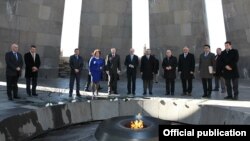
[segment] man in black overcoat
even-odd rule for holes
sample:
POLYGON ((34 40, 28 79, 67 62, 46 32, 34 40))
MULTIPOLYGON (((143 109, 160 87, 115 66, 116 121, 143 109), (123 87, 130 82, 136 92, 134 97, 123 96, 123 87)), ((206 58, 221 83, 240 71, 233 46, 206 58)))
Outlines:
POLYGON ((36 53, 36 46, 31 44, 30 51, 24 55, 24 59, 26 67, 25 68, 26 87, 26 91, 29 96, 31 96, 31 93, 33 96, 37 96, 36 89, 37 84, 37 80, 39 68, 41 63, 39 54, 36 53), (32 92, 30 89, 30 83, 32 80, 32 92))
POLYGON ((239 55, 238 50, 232 48, 231 42, 230 41, 226 41, 228 42, 225 42, 225 49, 222 53, 222 72, 223 76, 225 79, 227 91, 228 96, 225 97, 225 99, 232 99, 237 100, 238 98, 239 93, 238 86, 238 81, 239 75, 238 68, 237 64, 239 60, 239 55), (233 97, 232 93, 232 89, 233 89, 234 95, 233 97), (231 82, 233 84, 233 88, 231 84, 231 82))
POLYGON ((164 71, 164 75, 166 86, 166 95, 169 95, 171 92, 171 95, 174 95, 175 89, 176 70, 177 64, 177 59, 176 57, 172 55, 172 51, 171 50, 167 50, 166 52, 166 56, 163 60, 162 65, 162 67, 164 71))
POLYGON ((191 53, 189 53, 189 49, 188 47, 184 47, 183 49, 183 53, 179 55, 178 70, 179 74, 180 72, 181 82, 182 80, 183 94, 181 95, 186 95, 191 96, 192 90, 192 81, 194 78, 195 63, 195 59, 193 54, 191 53))
POLYGON ((146 50, 146 55, 145 55, 141 58, 141 62, 140 71, 142 76, 143 82, 143 88, 144 90, 143 95, 146 95, 147 93, 147 89, 149 89, 149 94, 152 95, 153 81, 153 75, 158 73, 157 72, 155 65, 155 57, 151 55, 151 50, 149 49, 146 50))

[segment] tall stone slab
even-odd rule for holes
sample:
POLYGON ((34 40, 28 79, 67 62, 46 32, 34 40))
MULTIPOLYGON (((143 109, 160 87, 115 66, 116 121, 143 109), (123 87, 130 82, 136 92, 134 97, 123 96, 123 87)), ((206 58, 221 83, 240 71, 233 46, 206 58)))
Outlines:
POLYGON ((234 48, 238 49, 240 57, 239 62, 239 71, 241 78, 244 78, 249 79, 250 75, 250 62, 248 61, 250 58, 249 53, 250 55, 250 49, 249 51, 250 43, 250 15, 249 11, 250 5, 250 1, 246 0, 236 0, 238 1, 232 0, 222 0, 224 17, 225 23, 226 32, 227 40, 231 40, 233 47, 234 48))
POLYGON ((129 53, 129 50, 132 46, 132 0, 82 0, 82 6, 81 21, 80 30, 79 45, 81 52, 82 56, 83 56, 86 63, 90 57, 90 56, 94 49, 101 49, 103 58, 109 53, 110 53, 110 49, 114 47, 117 51, 121 58, 121 64, 123 64, 125 57, 125 55, 129 53))
POLYGON ((150 25, 150 47, 153 53, 161 62, 165 56, 165 52, 167 49, 171 49, 174 55, 178 57, 179 54, 182 53, 182 48, 187 45, 190 49, 190 53, 195 53, 196 60, 199 56, 203 49, 203 45, 207 43, 208 41, 205 12, 205 8, 203 0, 149 0, 150 25))

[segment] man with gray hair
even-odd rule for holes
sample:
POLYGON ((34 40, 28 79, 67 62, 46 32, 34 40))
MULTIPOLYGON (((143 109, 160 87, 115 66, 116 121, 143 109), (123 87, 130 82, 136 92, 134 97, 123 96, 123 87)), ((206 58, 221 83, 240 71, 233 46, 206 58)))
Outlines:
POLYGON ((143 88, 144 90, 143 95, 146 95, 147 93, 147 89, 149 89, 149 94, 152 95, 153 79, 153 75, 156 74, 157 74, 157 72, 155 68, 155 58, 152 54, 151 56, 151 51, 152 50, 148 49, 147 48, 146 53, 141 59, 141 64, 140 71, 142 76, 143 82, 143 88))
POLYGON ((14 44, 11 45, 11 51, 6 53, 5 55, 6 69, 6 75, 7 87, 7 91, 8 99, 11 100, 16 99, 20 99, 20 97, 18 95, 18 84, 17 86, 18 79, 21 75, 23 65, 23 61, 22 56, 18 51, 18 45, 14 43, 14 44), (12 94, 13 91, 13 96, 12 94))
POLYGON ((115 48, 111 48, 111 53, 106 56, 105 65, 106 72, 108 76, 108 93, 111 94, 113 90, 114 94, 118 94, 117 90, 117 86, 118 76, 121 70, 120 61, 120 57, 117 53, 116 55, 116 50, 115 48))
POLYGON ((132 47, 130 50, 130 54, 126 56, 124 64, 127 68, 127 90, 128 90, 127 94, 131 94, 131 91, 133 95, 135 95, 136 83, 136 78, 137 68, 139 64, 139 60, 137 55, 134 54, 134 50, 132 47), (132 92, 131 89, 131 81, 132 83, 132 92))
POLYGON ((214 75, 215 77, 215 86, 213 90, 214 91, 219 91, 219 87, 221 87, 221 93, 225 93, 226 92, 225 89, 226 88, 225 85, 225 81, 223 77, 222 76, 222 57, 221 52, 222 54, 222 50, 221 48, 217 48, 216 51, 217 55, 215 57, 216 70, 214 75), (220 81, 220 85, 219 83, 220 81))
POLYGON ((179 73, 182 81, 183 93, 182 95, 184 96, 185 95, 191 96, 192 88, 192 79, 194 79, 195 62, 195 59, 193 54, 191 53, 189 53, 189 49, 186 45, 183 49, 183 53, 179 55, 178 70, 179 73))
POLYGON ((176 70, 177 64, 177 59, 176 57, 172 55, 172 51, 171 50, 167 50, 166 52, 166 56, 163 60, 162 65, 162 67, 164 71, 164 75, 166 86, 166 95, 174 95, 175 89, 176 70))

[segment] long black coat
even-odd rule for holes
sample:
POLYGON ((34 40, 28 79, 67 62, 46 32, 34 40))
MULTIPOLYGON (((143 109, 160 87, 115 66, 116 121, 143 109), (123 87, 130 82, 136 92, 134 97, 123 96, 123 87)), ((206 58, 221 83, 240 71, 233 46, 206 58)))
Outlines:
POLYGON ((164 58, 162 63, 162 67, 164 71, 164 78, 167 79, 175 79, 176 77, 176 72, 177 62, 177 58, 173 56, 172 55, 169 59, 166 57, 164 58), (166 67, 169 67, 170 65, 172 69, 171 70, 167 70, 166 67))
POLYGON ((124 64, 127 68, 127 72, 128 74, 131 73, 136 73, 139 63, 139 60, 137 55, 134 55, 132 61, 131 59, 131 55, 127 55, 125 59, 124 64), (133 65, 135 67, 133 68, 129 67, 129 65, 133 65))
POLYGON ((232 78, 239 78, 239 76, 237 64, 239 59, 239 55, 238 50, 234 49, 232 49, 227 52, 226 50, 223 51, 221 55, 222 55, 222 69, 223 77, 227 79, 232 78), (230 66, 233 69, 230 71, 225 68, 226 65, 230 66))
POLYGON ((38 75, 38 71, 34 72, 32 72, 32 67, 37 67, 39 70, 40 64, 41 64, 39 55, 36 53, 35 60, 35 62, 30 52, 29 52, 24 55, 25 66, 26 64, 25 71, 25 76, 26 78, 31 77, 37 77, 38 75))
POLYGON ((195 59, 193 54, 189 53, 188 54, 186 57, 187 58, 184 58, 184 54, 185 53, 179 55, 178 70, 180 73, 181 71, 181 79, 193 79, 194 77, 194 75, 189 72, 194 72, 195 68, 195 59))
POLYGON ((12 51, 9 51, 11 52, 7 52, 5 55, 6 69, 6 75, 9 76, 19 76, 21 75, 21 71, 17 71, 16 68, 19 67, 22 69, 23 63, 22 55, 19 53, 17 53, 18 59, 19 60, 17 60, 15 55, 14 55, 12 51))
POLYGON ((145 54, 141 59, 141 62, 140 71, 142 74, 142 79, 145 80, 153 80, 153 74, 157 74, 157 71, 155 67, 155 57, 151 55, 150 56, 148 60, 145 54))

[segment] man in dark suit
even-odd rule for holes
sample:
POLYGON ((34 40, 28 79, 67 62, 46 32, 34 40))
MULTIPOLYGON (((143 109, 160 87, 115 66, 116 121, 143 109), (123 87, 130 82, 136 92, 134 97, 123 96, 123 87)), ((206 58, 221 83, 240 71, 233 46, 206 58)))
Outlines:
POLYGON ((206 98, 210 98, 211 97, 212 85, 212 81, 213 75, 215 71, 215 56, 214 54, 210 52, 210 45, 204 45, 204 52, 200 54, 199 63, 199 70, 200 76, 202 80, 203 89, 204 93, 202 97, 206 98))
POLYGON ((21 99, 20 98, 18 95, 18 88, 17 84, 19 76, 21 76, 21 72, 23 64, 22 54, 18 53, 18 45, 16 44, 12 44, 11 47, 11 51, 6 53, 5 55, 6 67, 6 72, 7 88, 7 92, 8 98, 9 100, 13 100, 13 98, 17 99, 21 99), (12 94, 12 90, 13 92, 13 97, 12 94))
POLYGON ((179 55, 178 70, 179 73, 182 81, 183 93, 182 95, 186 95, 191 96, 192 90, 192 80, 194 77, 195 63, 195 59, 193 54, 189 53, 189 49, 188 47, 184 47, 183 49, 183 53, 179 55), (187 86, 188 83, 188 88, 187 86))
POLYGON ((126 56, 125 61, 124 63, 127 68, 127 79, 128 79, 127 83, 127 87, 128 93, 126 94, 131 94, 131 80, 132 82, 132 94, 135 95, 136 83, 136 78, 137 68, 139 64, 139 60, 137 55, 134 55, 134 50, 132 47, 130 50, 130 54, 126 56))
POLYGON ((26 67, 25 71, 26 85, 26 91, 29 96, 31 96, 32 93, 33 96, 37 96, 36 89, 37 83, 38 71, 41 63, 40 60, 39 54, 36 53, 36 47, 35 45, 31 45, 30 52, 29 52, 24 55, 24 59, 26 67), (30 82, 32 79, 32 91, 31 93, 30 87, 30 82))
POLYGON ((172 52, 171 50, 167 50, 166 52, 166 56, 163 60, 162 65, 162 67, 164 71, 164 76, 166 84, 166 95, 169 95, 171 91, 171 95, 174 95, 175 89, 176 70, 177 64, 177 58, 174 56, 172 56, 172 52), (171 86, 171 90, 170 88, 171 86))
POLYGON ((80 92, 80 80, 81 72, 83 68, 83 59, 80 55, 79 57, 79 50, 77 47, 74 52, 75 54, 71 56, 70 55, 69 64, 71 69, 70 74, 70 81, 69 85, 70 89, 69 93, 69 97, 72 97, 73 90, 75 78, 76 80, 76 95, 79 97, 81 97, 80 92))
POLYGON ((238 50, 232 48, 231 42, 230 41, 226 41, 228 42, 225 42, 225 49, 222 53, 222 70, 223 76, 225 79, 227 91, 228 96, 225 97, 225 99, 230 99, 237 100, 238 98, 239 91, 238 90, 238 79, 239 77, 238 68, 237 64, 239 59, 239 55, 238 50), (234 97, 232 94, 232 87, 231 83, 232 81, 233 85, 234 97))
POLYGON ((217 54, 215 57, 216 70, 214 75, 215 77, 215 86, 213 90, 214 91, 219 91, 219 87, 222 87, 221 88, 221 93, 225 93, 225 81, 223 77, 222 76, 222 62, 221 60, 222 56, 221 54, 222 50, 221 48, 217 48, 216 50, 217 54), (222 86, 220 86, 219 82, 220 80, 221 85, 222 86))
POLYGON ((119 74, 121 70, 120 61, 120 57, 117 53, 116 55, 116 50, 115 48, 111 48, 111 52, 110 54, 106 56, 105 65, 105 69, 108 76, 108 93, 111 94, 113 90, 114 94, 118 94, 117 89, 118 74, 119 74))
POLYGON ((147 89, 149 89, 149 94, 152 95, 153 79, 153 75, 156 74, 157 74, 157 70, 155 68, 155 57, 151 55, 151 50, 149 49, 146 50, 146 55, 144 55, 141 59, 141 64, 140 71, 142 76, 143 82, 143 88, 144 90, 143 95, 146 95, 147 93, 147 89))

